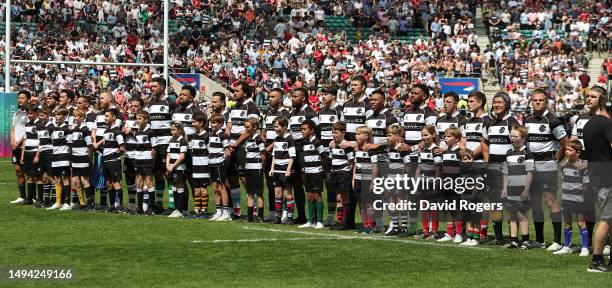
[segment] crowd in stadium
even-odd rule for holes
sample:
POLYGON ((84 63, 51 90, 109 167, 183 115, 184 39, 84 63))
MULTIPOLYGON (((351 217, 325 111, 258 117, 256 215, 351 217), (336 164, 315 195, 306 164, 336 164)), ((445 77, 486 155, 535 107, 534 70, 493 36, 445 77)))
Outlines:
MULTIPOLYGON (((592 53, 609 53, 609 7, 595 1, 557 2, 551 10, 549 1, 493 1, 482 3, 492 45, 478 48, 474 24, 476 3, 457 1, 413 1, 252 1, 173 1, 171 17, 178 30, 170 36, 170 64, 174 71, 202 73, 227 86, 231 94, 214 93, 203 110, 197 103, 201 95, 189 84, 174 92, 156 69, 122 67, 19 64, 11 66, 11 84, 19 93, 11 137, 20 195, 13 203, 32 204, 52 210, 87 210, 216 220, 299 224, 303 228, 359 229, 361 233, 455 242, 472 247, 485 242, 523 249, 544 248, 556 254, 572 253, 572 216, 578 223, 581 239, 577 254, 594 257, 589 270, 608 271, 604 257, 608 225, 612 218, 612 201, 602 202, 599 228, 594 232, 596 194, 612 193, 604 169, 611 156, 610 101, 606 88, 591 85, 585 70, 592 53), (425 189, 412 196, 400 189, 377 195, 370 192, 375 178, 403 174, 437 177, 485 177, 487 189, 474 189, 460 195, 448 189, 425 189), (380 199, 394 204, 403 199, 503 203, 505 210, 476 213, 452 210, 389 211, 388 227, 373 203, 380 199), (438 77, 479 77, 500 83, 503 91, 491 96, 476 91, 467 97, 441 92, 438 77), (327 27, 325 15, 342 16, 360 30, 354 35, 327 27), (409 42, 400 38, 414 27, 423 33, 409 42), (555 111, 574 110, 571 121, 557 118, 555 111), (544 239, 544 224, 551 221, 554 239, 544 239), (503 237, 504 214, 511 224, 510 238, 503 237), (247 213, 242 212, 241 188, 247 192, 247 213), (214 193, 215 215, 208 215, 209 199, 214 193), (438 234, 439 221, 446 221, 445 233, 438 234), (122 183, 126 182, 128 201, 124 204, 122 183), (535 225, 535 240, 529 236, 528 225, 535 225), (484 112, 487 98, 492 99, 490 113, 484 112), (557 201, 557 176, 563 184, 557 201), (363 225, 354 226, 357 210, 363 225), (551 212, 545 221, 543 206, 551 212), (490 220, 494 233, 488 234, 490 220), (325 188, 327 199, 320 197, 325 188)), ((162 10, 159 1, 14 1, 11 21, 36 25, 15 25, 12 38, 14 59, 147 63, 163 62, 162 10)), ((612 61, 606 61, 597 82, 604 83, 611 79, 612 61)))

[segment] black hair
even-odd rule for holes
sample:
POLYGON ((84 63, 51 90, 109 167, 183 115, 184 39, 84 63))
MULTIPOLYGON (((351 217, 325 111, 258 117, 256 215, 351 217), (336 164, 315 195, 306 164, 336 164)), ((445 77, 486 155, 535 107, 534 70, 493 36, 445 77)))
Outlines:
POLYGON ((305 125, 309 127, 309 129, 313 130, 314 131, 316 126, 315 122, 313 120, 309 119, 305 120, 301 123, 301 126, 305 125))
POLYGON ((458 102, 459 100, 459 96, 456 92, 450 91, 452 92, 449 92, 445 94, 444 93, 444 98, 451 97, 456 101, 454 102, 458 102))
POLYGON ((29 101, 31 98, 31 93, 29 91, 25 90, 20 90, 22 91, 19 91, 18 95, 19 95, 23 94, 27 96, 26 97, 29 101))
POLYGON ((190 93, 191 97, 195 97, 196 95, 196 91, 195 87, 194 87, 191 85, 183 85, 181 89, 184 90, 188 90, 190 93))
POLYGON ((424 93, 425 94, 425 98, 429 98, 430 94, 429 87, 426 85, 422 83, 418 83, 412 86, 414 87, 411 88, 417 88, 421 89, 424 93))
POLYGON ((218 92, 213 92, 212 97, 219 97, 222 102, 226 102, 226 97, 224 93, 222 92, 216 91, 218 92))

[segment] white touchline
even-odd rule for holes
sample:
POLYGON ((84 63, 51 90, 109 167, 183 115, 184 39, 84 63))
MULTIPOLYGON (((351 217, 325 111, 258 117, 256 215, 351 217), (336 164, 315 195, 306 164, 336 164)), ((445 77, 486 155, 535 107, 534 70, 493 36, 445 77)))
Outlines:
POLYGON ((478 250, 490 250, 489 248, 469 246, 463 246, 447 244, 430 242, 423 242, 419 241, 379 237, 375 236, 353 236, 333 234, 319 233, 302 231, 298 231, 275 229, 270 228, 248 227, 241 227, 244 229, 249 230, 262 231, 266 231, 278 233, 289 233, 306 235, 319 236, 336 237, 339 239, 357 239, 375 241, 384 241, 406 243, 418 245, 432 246, 439 247, 445 247, 460 248, 478 250))
POLYGON ((256 242, 264 242, 287 241, 300 241, 323 240, 343 240, 342 238, 334 237, 314 237, 310 238, 287 238, 283 239, 273 238, 248 239, 229 239, 207 240, 194 240, 191 242, 195 244, 200 243, 233 243, 256 242))

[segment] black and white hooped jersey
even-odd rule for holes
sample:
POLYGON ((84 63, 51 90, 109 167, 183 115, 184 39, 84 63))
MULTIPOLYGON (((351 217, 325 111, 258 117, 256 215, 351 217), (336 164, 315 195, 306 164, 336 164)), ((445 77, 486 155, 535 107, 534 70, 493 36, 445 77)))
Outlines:
MULTIPOLYGON (((578 140, 579 140, 583 147, 583 152, 585 147, 584 143, 583 130, 586 124, 591 118, 594 115, 590 113, 585 113, 581 115, 580 115, 573 126, 571 136, 576 136, 578 140)), ((580 156, 582 160, 584 153, 581 153, 580 156)))
POLYGON ((290 133, 285 133, 285 135, 279 136, 275 139, 273 149, 273 154, 274 158, 273 160, 274 168, 273 173, 285 173, 288 167, 290 159, 295 159, 296 155, 296 152, 293 140, 290 133))
POLYGON ((434 177, 436 173, 437 166, 441 165, 443 160, 441 155, 434 153, 434 149, 438 147, 435 143, 428 147, 425 147, 419 151, 418 165, 421 175, 428 177, 434 177))
MULTIPOLYGON (((102 110, 95 114, 95 126, 94 130, 96 131, 96 139, 91 139, 97 142, 98 142, 103 139, 105 133, 108 126, 105 121, 105 110, 102 110)), ((114 125, 117 126, 121 127, 122 121, 120 117, 118 116, 116 120, 114 125)), ((119 110, 113 107, 108 109, 114 109, 118 115, 119 115, 119 110)))
MULTIPOLYGON (((386 129, 390 126, 398 123, 397 119, 393 113, 387 109, 383 109, 383 110, 377 113, 373 111, 366 121, 366 126, 372 130, 372 144, 382 145, 376 149, 372 149, 371 154, 376 155, 385 153, 386 146, 388 142, 387 139, 386 129)), ((376 158, 374 162, 378 162, 376 158)))
POLYGON ((89 129, 85 123, 81 123, 78 127, 75 127, 71 130, 70 139, 71 154, 72 156, 71 160, 73 168, 88 168, 91 160, 90 151, 89 149, 92 144, 91 133, 89 129))
POLYGON ((344 149, 337 145, 329 150, 329 156, 331 159, 331 173, 352 173, 351 161, 355 160, 354 159, 354 153, 352 148, 348 148, 344 149))
POLYGON ((193 128, 192 120, 194 113, 200 111, 198 107, 192 103, 189 103, 189 105, 180 105, 173 111, 172 118, 172 122, 180 122, 183 126, 183 130, 188 139, 195 133, 195 128, 193 128))
POLYGON ((580 202, 580 203, 584 202, 584 194, 586 190, 586 185, 588 185, 589 181, 587 169, 586 170, 587 164, 585 160, 579 160, 575 162, 569 162, 564 166, 562 168, 562 175, 563 179, 562 184, 562 200, 565 201, 580 202))
POLYGON ((124 144, 124 140, 123 135, 121 132, 120 126, 114 125, 110 128, 107 128, 103 136, 104 137, 103 148, 103 157, 105 162, 112 161, 120 161, 120 152, 119 150, 120 146, 124 144))
POLYGON ((445 177, 456 177, 460 175, 461 169, 461 157, 460 150, 457 144, 455 147, 447 149, 443 152, 442 157, 442 165, 441 174, 445 177))
POLYGON ((368 151, 364 151, 359 148, 356 148, 355 153, 355 167, 354 180, 363 180, 367 181, 372 180, 372 172, 373 174, 372 165, 372 154, 368 151))
POLYGON ((281 108, 275 111, 269 111, 265 118, 265 122, 266 140, 265 145, 268 146, 273 143, 275 138, 277 137, 277 133, 274 130, 274 121, 276 118, 283 117, 289 120, 290 114, 288 110, 283 107, 281 107, 281 108))
POLYGON ((389 170, 388 174, 391 178, 397 175, 404 175, 406 172, 406 165, 410 163, 410 152, 406 151, 400 151, 396 148, 398 148, 399 144, 394 147, 389 147, 387 152, 389 160, 389 170))
POLYGON ((192 174, 194 179, 210 179, 209 158, 208 145, 209 139, 209 135, 205 130, 200 133, 195 133, 191 138, 189 142, 190 147, 189 147, 192 159, 192 174))
POLYGON ((246 119, 251 118, 256 118, 259 122, 260 112, 256 105, 250 97, 241 103, 237 103, 235 107, 229 112, 229 118, 228 122, 232 124, 230 134, 230 144, 234 143, 238 140, 240 136, 245 130, 244 124, 246 119))
POLYGON ((265 151, 264 141, 262 139, 261 134, 256 133, 245 141, 245 145, 246 159, 244 168, 246 173, 257 173, 261 172, 263 168, 262 159, 262 152, 265 151))
POLYGON ((415 107, 414 109, 406 111, 402 119, 401 124, 405 131, 405 137, 406 143, 410 145, 415 145, 422 141, 421 131, 425 125, 430 125, 435 126, 437 118, 436 117, 436 113, 429 107, 425 104, 418 108, 415 107))
POLYGON ((534 159, 532 153, 524 146, 520 150, 509 149, 506 154, 506 161, 503 166, 503 173, 508 176, 507 193, 507 199, 513 201, 521 201, 520 196, 524 189, 527 178, 527 173, 534 171, 535 167, 534 159))
POLYGON ((92 131, 96 129, 96 123, 97 113, 96 113, 92 111, 87 111, 85 117, 85 122, 89 130, 92 131))
POLYGON ((322 145, 329 151, 329 143, 333 140, 333 136, 332 125, 335 123, 340 121, 342 113, 342 107, 336 103, 333 107, 325 107, 320 110, 318 114, 320 135, 320 140, 322 145))
POLYGON ((49 121, 48 120, 45 124, 41 121, 39 121, 37 125, 37 132, 39 143, 39 151, 40 153, 45 152, 50 152, 53 150, 52 133, 54 125, 49 121))
POLYGON ((451 115, 445 115, 437 118, 436 123, 436 129, 438 132, 439 137, 442 142, 445 138, 445 133, 446 129, 451 128, 458 128, 463 129, 464 125, 466 124, 467 120, 464 115, 458 112, 460 111, 456 111, 451 115))
POLYGON ((155 146, 155 137, 153 137, 153 133, 151 128, 148 123, 144 128, 138 126, 132 129, 125 140, 126 144, 126 152, 127 156, 131 159, 134 166, 139 167, 153 167, 153 156, 152 151, 155 146))
MULTIPOLYGON (((186 154, 188 149, 187 141, 182 137, 184 136, 180 136, 175 139, 173 137, 169 143, 166 151, 169 158, 169 164, 174 165, 179 158, 181 154, 186 154)), ((175 165, 174 171, 182 171, 186 169, 185 161, 184 160, 176 166, 175 165)))
POLYGON ((291 112, 289 120, 289 128, 291 132, 292 139, 293 139, 296 151, 303 151, 303 147, 304 139, 303 135, 301 131, 301 124, 306 120, 313 120, 318 127, 319 121, 316 112, 306 104, 302 104, 304 105, 298 109, 296 108, 291 112))
POLYGON ((172 119, 172 115, 171 104, 165 96, 165 98, 154 101, 149 107, 144 109, 149 112, 151 128, 157 145, 167 145, 171 141, 172 137, 171 133, 170 126, 172 119))
POLYGON ((342 108, 341 121, 346 122, 346 128, 345 139, 348 141, 356 141, 356 132, 357 128, 361 126, 365 126, 366 121, 368 117, 372 113, 369 98, 365 97, 357 101, 351 100, 345 103, 342 108))
POLYGON ((483 137, 489 144, 489 163, 503 163, 506 159, 506 152, 512 148, 510 137, 510 133, 513 126, 519 125, 518 121, 513 116, 507 115, 501 120, 495 118, 486 128, 483 132, 483 137))
POLYGON ((59 126, 53 125, 52 134, 53 152, 53 156, 52 167, 69 167, 70 163, 69 146, 68 146, 70 138, 70 131, 66 123, 63 123, 59 126))
POLYGON ((76 125, 76 121, 73 115, 73 113, 76 109, 76 107, 72 106, 67 106, 69 107, 65 107, 68 111, 68 116, 66 117, 65 122, 69 125, 69 129, 71 127, 75 127, 76 125))
POLYGON ((527 147, 531 152, 536 162, 536 171, 556 171, 557 167, 555 161, 554 152, 557 147, 558 141, 566 137, 567 133, 561 121, 555 116, 547 110, 539 117, 531 115, 526 118, 524 123, 528 130, 528 135, 526 143, 527 147), (550 163, 537 163, 541 161, 546 161, 550 163))
POLYGON ((126 157, 131 158, 132 160, 134 151, 136 151, 138 142, 135 136, 134 130, 138 129, 138 125, 135 118, 135 115, 131 114, 130 113, 124 123, 124 128, 130 128, 132 132, 124 134, 126 157))
POLYGON ((223 167, 225 160, 225 153, 224 155, 225 150, 229 145, 229 140, 226 138, 223 130, 219 130, 209 135, 208 143, 209 163, 210 167, 223 167))
MULTIPOLYGON (((467 149, 473 151, 480 146, 486 128, 493 120, 488 114, 484 114, 480 117, 472 117, 468 119, 462 131, 462 135, 465 139, 465 144, 467 149)), ((484 160, 482 153, 474 158, 474 162, 483 162, 484 160)))
POLYGON ((322 145, 320 140, 313 135, 312 135, 310 139, 304 139, 304 144, 303 148, 304 156, 304 166, 302 171, 306 174, 319 174, 323 172, 321 156, 325 154, 325 149, 322 145))
POLYGON ((34 121, 28 121, 25 125, 25 133, 24 148, 26 152, 35 152, 39 149, 40 142, 38 138, 38 133, 39 119, 35 119, 34 121))

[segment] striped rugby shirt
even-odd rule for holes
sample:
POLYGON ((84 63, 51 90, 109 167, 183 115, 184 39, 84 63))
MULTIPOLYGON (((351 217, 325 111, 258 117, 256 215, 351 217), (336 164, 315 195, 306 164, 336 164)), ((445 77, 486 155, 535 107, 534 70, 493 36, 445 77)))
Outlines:
MULTIPOLYGON (((103 139, 105 133, 108 125, 105 122, 104 113, 105 115, 105 110, 102 110, 95 114, 95 121, 94 119, 95 126, 93 130, 91 131, 96 131, 96 139, 91 139, 97 142, 98 142, 103 139)), ((108 109, 112 109, 116 110, 118 116, 115 122, 116 127, 117 126, 121 126, 122 122, 122 121, 119 116, 119 111, 116 107, 112 107, 108 109)))
POLYGON ((400 143, 393 147, 389 147, 387 152, 389 159, 389 174, 388 172, 389 177, 393 177, 397 175, 401 175, 405 174, 406 164, 410 163, 410 152, 406 151, 400 151, 397 149, 401 143, 400 143))
POLYGON ((357 128, 361 126, 365 126, 366 121, 371 112, 371 107, 369 99, 364 95, 362 98, 356 101, 353 99, 345 103, 342 108, 342 112, 340 120, 346 123, 346 128, 345 139, 348 141, 356 141, 356 132, 357 128))
POLYGON ((39 151, 40 153, 45 152, 51 152, 53 149, 52 138, 52 132, 54 125, 49 121, 48 120, 45 124, 41 121, 39 121, 37 125, 37 134, 39 142, 39 151))
MULTIPOLYGON (((422 139, 421 132, 425 125, 430 125, 435 126, 437 118, 435 112, 429 107, 425 104, 424 104, 418 108, 415 108, 411 110, 407 110, 404 115, 401 122, 402 127, 405 129, 405 142, 412 146, 416 145, 420 143, 422 139)), ((411 161, 416 162, 418 157, 418 152, 413 152, 411 156, 411 161)))
POLYGON ((148 108, 144 108, 149 112, 150 118, 150 122, 153 135, 156 144, 161 146, 164 153, 166 144, 167 146, 172 139, 170 127, 172 116, 171 105, 166 96, 162 99, 159 99, 154 101, 148 108))
POLYGON ((507 199, 513 201, 521 201, 520 196, 524 189, 527 178, 527 173, 534 171, 535 165, 532 153, 524 146, 520 150, 509 149, 506 154, 506 161, 503 166, 503 173, 508 176, 507 193, 507 199))
POLYGON ((111 128, 107 128, 103 136, 104 137, 103 148, 103 157, 105 162, 116 161, 120 161, 120 152, 119 150, 120 146, 124 144, 124 139, 119 126, 114 124, 111 128))
POLYGON ((463 129, 464 125, 466 124, 467 120, 464 115, 462 115, 459 111, 455 111, 452 115, 445 115, 437 118, 436 123, 436 128, 438 132, 440 140, 443 141, 445 138, 445 133, 446 129, 451 128, 459 128, 463 129))
POLYGON ((28 121, 25 125, 25 133, 24 148, 26 152, 36 152, 38 149, 40 144, 40 140, 38 138, 38 127, 40 122, 38 118, 33 121, 28 121))
POLYGON ((192 175, 194 179, 210 179, 209 160, 209 154, 208 149, 209 135, 205 130, 200 133, 195 133, 191 138, 189 142, 189 146, 192 159, 192 175))
POLYGON ((343 149, 337 145, 329 150, 329 156, 331 159, 331 168, 330 173, 352 173, 351 161, 355 160, 354 159, 354 153, 352 148, 343 149))
POLYGON ((418 167, 420 171, 420 175, 427 177, 435 177, 436 175, 437 166, 441 165, 443 161, 442 156, 434 153, 434 149, 438 147, 435 143, 432 143, 430 147, 424 148, 419 152, 418 167))
POLYGON ((293 140, 290 133, 285 133, 285 135, 279 136, 278 135, 274 142, 273 155, 274 173, 282 173, 284 174, 287 170, 290 159, 295 159, 296 155, 296 152, 293 140))
POLYGON ((92 144, 91 133, 89 129, 85 123, 81 123, 79 126, 72 129, 70 137, 71 157, 72 168, 88 168, 90 165, 91 157, 89 153, 89 149, 92 144))
MULTIPOLYGON (((176 139, 172 138, 168 145, 166 152, 170 159, 169 164, 173 165, 179 158, 181 154, 185 154, 188 149, 187 143, 183 136, 180 136, 176 139)), ((173 171, 182 171, 186 169, 185 161, 183 160, 179 165, 175 167, 173 171)))
POLYGON ((458 177, 460 173, 461 159, 459 145, 456 145, 452 148, 446 149, 442 155, 442 167, 441 174, 445 177, 458 177))
MULTIPOLYGON (((585 149, 583 133, 583 129, 587 122, 590 120, 593 115, 589 112, 590 113, 585 113, 579 116, 579 117, 576 121, 574 127, 573 125, 571 136, 576 136, 582 145, 582 152, 585 149)), ((580 153, 580 158, 582 159, 584 155, 584 153, 580 153)))
POLYGON ((130 128, 131 132, 124 135, 126 155, 129 159, 134 159, 134 154, 137 150, 138 140, 135 136, 135 130, 139 128, 135 118, 135 115, 129 114, 127 118, 124 123, 124 128, 130 128))
POLYGON ((274 120, 279 117, 283 117, 289 120, 290 114, 288 110, 283 107, 281 107, 281 108, 275 111, 270 110, 268 114, 266 115, 265 120, 265 130, 266 140, 265 145, 268 146, 273 143, 275 138, 277 137, 277 133, 274 130, 274 120))
POLYGON ((188 139, 195 133, 195 129, 192 125, 193 114, 201 110, 197 106, 192 103, 189 103, 189 105, 179 105, 173 112, 172 117, 172 121, 176 122, 180 122, 183 126, 183 130, 188 139))
POLYGON ((554 152, 557 147, 558 141, 566 137, 567 133, 561 121, 546 109, 542 116, 538 117, 531 115, 526 118, 524 122, 529 131, 526 144, 528 149, 531 151, 536 162, 536 171, 557 171, 557 167, 554 152))
POLYGON ((372 157, 371 152, 361 150, 361 148, 355 148, 355 167, 354 180, 362 180, 367 181, 372 180, 372 157))
POLYGON ((322 161, 321 156, 325 153, 325 149, 322 145, 320 140, 313 135, 312 135, 310 139, 305 139, 303 148, 304 154, 304 166, 302 171, 306 174, 318 174, 323 173, 322 161))
MULTIPOLYGON (((293 139, 296 151, 303 151, 304 139, 303 135, 301 131, 301 125, 303 121, 308 120, 313 120, 318 127, 319 120, 315 111, 307 104, 303 104, 303 106, 298 109, 296 108, 291 112, 289 120, 289 128, 291 132, 292 139, 293 139)), ((317 127, 314 128, 317 129, 317 127)))
POLYGON ((324 149, 329 150, 329 143, 333 140, 333 136, 332 125, 337 122, 339 122, 342 114, 342 107, 335 102, 334 106, 329 107, 325 107, 319 111, 318 116, 319 120, 320 138, 321 144, 326 148, 324 149))
POLYGON ((53 168, 60 167, 70 167, 70 161, 69 146, 68 146, 70 135, 70 131, 66 123, 62 123, 60 126, 52 125, 52 133, 53 157, 52 166, 53 168))
POLYGON ((366 121, 366 126, 372 130, 372 143, 374 144, 383 145, 378 148, 374 149, 370 152, 373 156, 373 162, 379 162, 377 155, 384 154, 387 144, 387 138, 386 129, 390 126, 399 122, 392 112, 385 108, 381 111, 377 113, 373 111, 366 121))
MULTIPOLYGON (((468 119, 462 131, 462 135, 465 139, 465 144, 467 149, 473 151, 480 146, 483 138, 483 134, 486 128, 493 120, 490 115, 484 113, 479 117, 472 117, 468 119)), ((482 153, 474 158, 474 162, 484 162, 484 159, 482 153)))
POLYGON ((562 184, 562 200, 565 201, 579 202, 580 203, 584 202, 584 195, 586 188, 585 184, 589 183, 588 173, 586 167, 586 161, 582 160, 579 160, 575 162, 569 162, 564 166, 562 168, 562 175, 563 179, 562 184))
POLYGON ((518 121, 511 115, 505 115, 502 120, 495 119, 485 127, 487 128, 483 132, 483 137, 489 144, 489 163, 503 163, 506 159, 506 152, 512 148, 510 137, 510 132, 513 126, 519 125, 518 121))
POLYGON ((130 159, 132 159, 132 164, 136 167, 148 167, 152 168, 154 163, 152 152, 153 148, 155 148, 155 138, 152 136, 153 134, 150 124, 146 124, 144 128, 137 126, 131 130, 126 139, 126 145, 127 154, 130 159), (127 147, 131 147, 129 150, 127 147))
POLYGON ((214 133, 210 134, 208 140, 208 144, 209 166, 212 167, 224 167, 225 157, 224 151, 229 145, 229 141, 225 136, 224 131, 220 129, 214 133))
MULTIPOLYGON (((230 134, 230 145, 236 142, 245 130, 244 125, 245 120, 249 118, 256 118, 259 122, 260 112, 256 105, 250 97, 241 103, 237 103, 236 107, 233 108, 229 113, 228 123, 232 123, 230 134)), ((245 145, 243 142, 241 146, 245 145)))
POLYGON ((263 168, 262 161, 262 152, 265 151, 264 141, 262 139, 261 134, 256 133, 245 141, 245 150, 246 154, 245 163, 245 173, 252 174, 260 174, 263 168))

